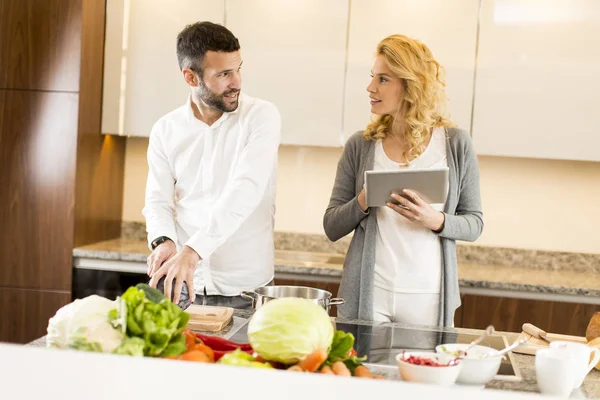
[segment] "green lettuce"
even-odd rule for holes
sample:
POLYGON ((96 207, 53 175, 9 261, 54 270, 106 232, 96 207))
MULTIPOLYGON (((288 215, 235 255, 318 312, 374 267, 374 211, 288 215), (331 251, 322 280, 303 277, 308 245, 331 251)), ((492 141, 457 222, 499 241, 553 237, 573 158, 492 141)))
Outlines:
MULTIPOLYGON (((117 307, 109 313, 109 319, 113 326, 123 331, 127 338, 138 338, 144 340, 143 355, 155 357, 180 355, 186 350, 185 343, 185 337, 181 334, 189 320, 189 315, 165 297, 138 285, 138 287, 130 287, 117 301, 117 307), (147 297, 146 293, 150 293, 151 300, 147 297)), ((121 354, 129 354, 130 350, 123 348, 121 354)))

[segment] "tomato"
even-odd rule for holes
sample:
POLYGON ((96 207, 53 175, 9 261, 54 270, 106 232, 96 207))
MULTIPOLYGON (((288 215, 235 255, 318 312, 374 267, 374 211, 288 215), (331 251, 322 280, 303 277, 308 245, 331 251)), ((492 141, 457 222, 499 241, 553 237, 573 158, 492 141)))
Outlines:
POLYGON ((210 361, 209 357, 203 352, 198 350, 191 350, 184 353, 177 358, 180 360, 210 363, 210 361))

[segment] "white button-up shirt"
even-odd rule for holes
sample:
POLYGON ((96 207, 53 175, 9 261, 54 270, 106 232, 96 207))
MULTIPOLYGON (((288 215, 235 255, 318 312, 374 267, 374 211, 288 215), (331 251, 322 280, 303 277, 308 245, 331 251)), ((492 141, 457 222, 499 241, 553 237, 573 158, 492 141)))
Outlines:
POLYGON ((267 284, 274 277, 274 260, 273 237, 278 147, 280 142, 281 119, 277 108, 271 103, 250 97, 241 93, 237 110, 222 115, 215 123, 210 126, 194 117, 190 99, 182 106, 160 118, 153 127, 150 137, 148 152, 149 169, 144 210, 149 242, 161 236, 167 236, 177 244, 178 249, 185 245, 195 250, 202 258, 195 273, 194 284, 197 293, 232 295, 267 284))

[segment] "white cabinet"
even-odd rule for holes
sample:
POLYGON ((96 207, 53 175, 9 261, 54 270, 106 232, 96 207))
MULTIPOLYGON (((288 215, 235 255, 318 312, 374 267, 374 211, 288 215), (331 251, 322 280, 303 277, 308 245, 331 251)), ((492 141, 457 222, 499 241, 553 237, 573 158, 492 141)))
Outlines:
POLYGON ((176 55, 176 36, 188 24, 205 20, 223 24, 224 17, 224 0, 107 0, 107 11, 102 124, 102 132, 112 134, 129 134, 137 136, 148 136, 154 123, 162 116, 185 102, 189 93, 179 68, 176 55))
POLYGON ((479 154, 505 156, 600 161, 600 119, 594 117, 600 106, 600 0, 483 0, 482 7, 475 98, 473 129, 474 143, 479 154))
POLYGON ((348 12, 348 0, 227 0, 226 5, 226 25, 239 39, 244 63, 242 69, 242 89, 249 95, 270 101, 277 106, 282 116, 282 144, 329 146, 338 146, 342 145, 342 110, 348 12))
POLYGON ((451 116, 454 122, 463 129, 470 129, 477 31, 477 17, 479 0, 375 0, 352 0, 350 14, 349 44, 344 113, 344 133, 346 138, 356 131, 364 129, 369 121, 370 113, 369 99, 366 89, 370 79, 370 72, 378 42, 391 34, 403 34, 420 40, 430 48, 434 56, 446 69, 447 93, 449 97, 451 116))

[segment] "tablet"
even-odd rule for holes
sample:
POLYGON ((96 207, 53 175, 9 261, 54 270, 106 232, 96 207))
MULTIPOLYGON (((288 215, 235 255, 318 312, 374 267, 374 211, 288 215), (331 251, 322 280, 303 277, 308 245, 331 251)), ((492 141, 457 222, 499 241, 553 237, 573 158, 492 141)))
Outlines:
POLYGON ((384 206, 389 202, 398 204, 397 200, 392 200, 391 195, 393 193, 402 194, 402 189, 408 189, 414 191, 425 201, 430 204, 437 204, 445 202, 448 190, 448 182, 449 170, 447 166, 443 168, 429 169, 413 169, 389 171, 365 171, 366 193, 366 201, 368 207, 373 207, 384 206))

